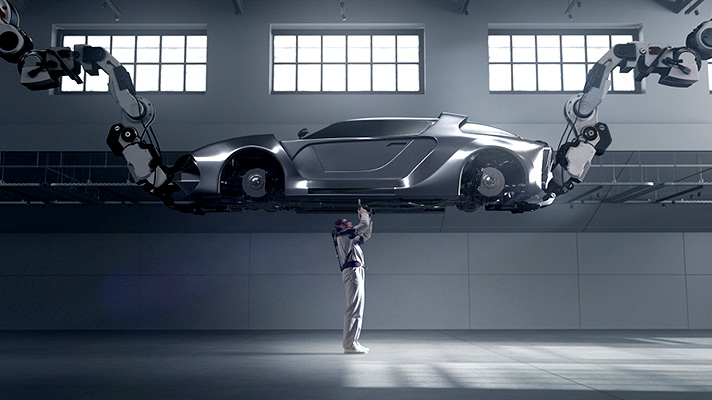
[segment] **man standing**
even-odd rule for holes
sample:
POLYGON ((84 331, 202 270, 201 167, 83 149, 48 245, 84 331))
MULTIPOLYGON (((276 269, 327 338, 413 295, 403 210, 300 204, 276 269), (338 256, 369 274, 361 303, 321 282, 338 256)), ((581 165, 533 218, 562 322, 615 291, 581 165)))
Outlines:
POLYGON ((368 211, 359 206, 358 214, 360 222, 355 226, 345 218, 340 218, 335 221, 335 242, 339 258, 341 262, 342 279, 346 289, 347 306, 344 319, 343 338, 344 354, 365 354, 370 350, 359 343, 364 307, 365 290, 364 286, 365 280, 364 255, 360 245, 371 237, 372 229, 372 221, 368 211))

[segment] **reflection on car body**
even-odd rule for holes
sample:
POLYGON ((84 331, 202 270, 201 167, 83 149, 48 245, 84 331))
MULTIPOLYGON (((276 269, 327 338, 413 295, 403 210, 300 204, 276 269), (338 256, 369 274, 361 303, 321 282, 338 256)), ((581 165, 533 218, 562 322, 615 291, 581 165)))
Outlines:
POLYGON ((496 128, 467 122, 467 116, 444 113, 437 119, 409 118, 370 118, 338 122, 311 134, 300 132, 300 139, 279 141, 272 135, 245 136, 212 144, 194 151, 175 180, 189 199, 216 210, 252 209, 312 211, 342 210, 351 206, 360 198, 383 211, 437 211, 453 205, 464 211, 473 211, 481 206, 489 210, 529 211, 539 208, 543 203, 541 196, 551 176, 552 150, 546 143, 528 140, 496 128))

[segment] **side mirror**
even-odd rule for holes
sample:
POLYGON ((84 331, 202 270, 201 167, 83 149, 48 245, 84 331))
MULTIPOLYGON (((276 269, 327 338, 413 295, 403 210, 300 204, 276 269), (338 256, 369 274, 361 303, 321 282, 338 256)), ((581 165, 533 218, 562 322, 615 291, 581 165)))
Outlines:
POLYGON ((307 128, 302 128, 298 133, 298 138, 301 139, 305 137, 309 132, 307 128))

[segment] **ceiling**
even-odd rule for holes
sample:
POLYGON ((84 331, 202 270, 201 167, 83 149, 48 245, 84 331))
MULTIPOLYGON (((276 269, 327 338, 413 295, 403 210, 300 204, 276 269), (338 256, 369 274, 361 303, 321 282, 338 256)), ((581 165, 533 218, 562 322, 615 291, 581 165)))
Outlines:
MULTIPOLYGON (((650 0, 660 5, 675 13, 679 13, 683 12, 687 14, 694 12, 705 0, 650 0)), ((470 0, 440 0, 441 3, 453 12, 463 15, 469 15, 469 12, 477 3, 470 0)), ((225 9, 237 15, 249 15, 249 0, 247 7, 244 0, 222 0, 225 5, 225 9)), ((112 12, 116 15, 121 16, 121 8, 118 0, 103 0, 95 5, 107 8, 108 12, 112 12)), ((12 5, 21 13, 29 10, 32 6, 33 0, 11 0, 12 5)), ((591 0, 567 0, 568 4, 566 11, 569 12, 574 8, 581 5, 586 1, 591 0)), ((350 0, 343 0, 347 7, 350 0)), ((335 3, 342 0, 331 0, 335 3)))

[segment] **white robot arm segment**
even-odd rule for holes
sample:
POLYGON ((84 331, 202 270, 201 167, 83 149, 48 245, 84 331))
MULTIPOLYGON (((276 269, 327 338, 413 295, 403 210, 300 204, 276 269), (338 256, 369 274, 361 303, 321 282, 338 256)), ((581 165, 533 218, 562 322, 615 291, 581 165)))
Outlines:
POLYGON ((29 51, 33 48, 33 44, 31 40, 19 27, 19 15, 14 7, 10 3, 5 0, 0 0, 0 57, 11 63, 17 63, 22 55, 29 51))
POLYGON ((568 192, 575 183, 580 183, 586 175, 594 157, 603 154, 612 141, 611 135, 607 125, 598 120, 598 108, 610 87, 609 75, 616 68, 620 68, 621 72, 635 71, 634 80, 639 81, 654 73, 660 75, 658 83, 668 86, 681 87, 688 87, 698 81, 701 64, 697 42, 704 43, 696 37, 702 36, 701 31, 709 35, 706 52, 712 59, 712 28, 706 28, 702 25, 695 31, 699 33, 691 39, 688 35, 688 47, 675 48, 665 45, 652 45, 637 41, 614 46, 589 71, 583 91, 571 97, 565 104, 564 115, 573 134, 572 139, 559 146, 557 152, 556 161, 553 168, 553 178, 546 191, 552 196, 568 192))
POLYGON ((687 47, 693 50, 704 60, 709 60, 712 56, 712 20, 706 21, 697 26, 687 37, 686 42, 687 47))

